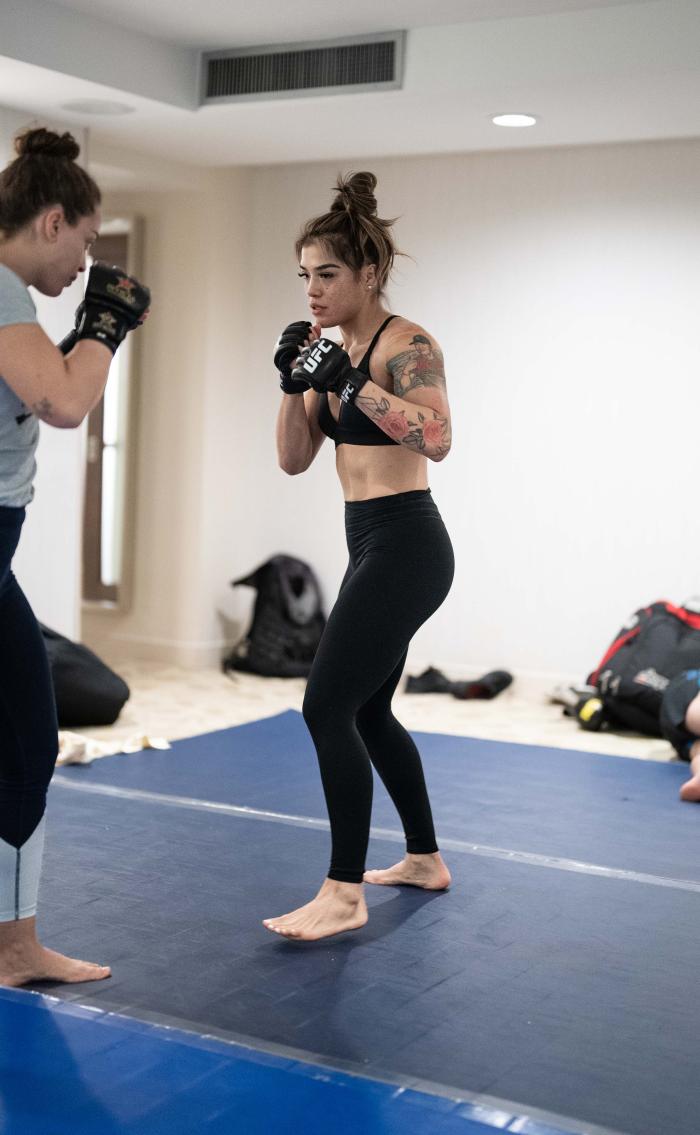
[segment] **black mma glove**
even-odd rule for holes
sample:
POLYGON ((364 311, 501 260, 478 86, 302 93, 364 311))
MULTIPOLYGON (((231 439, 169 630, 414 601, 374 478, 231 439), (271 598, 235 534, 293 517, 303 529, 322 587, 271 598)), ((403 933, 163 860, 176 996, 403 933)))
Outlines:
POLYGON ((287 326, 281 334, 275 347, 274 358, 274 364, 280 375, 280 385, 283 392, 289 394, 303 394, 311 386, 307 380, 292 379, 292 367, 299 355, 311 332, 311 324, 307 321, 298 321, 287 326))
POLYGON ((78 328, 83 318, 85 307, 84 301, 82 301, 76 310, 74 328, 56 345, 64 356, 70 353, 73 349, 78 341, 78 328))
POLYGON ((84 303, 81 303, 76 310, 75 317, 75 327, 56 345, 64 356, 70 353, 75 346, 78 340, 78 333, 77 328, 83 316, 84 310, 84 303))
POLYGON ((344 402, 353 403, 358 393, 369 379, 368 375, 364 374, 352 366, 348 354, 340 347, 326 339, 322 338, 302 351, 297 365, 292 372, 292 380, 306 380, 317 392, 333 392, 344 402))
POLYGON ((107 345, 113 355, 128 332, 141 324, 150 304, 150 291, 133 277, 129 276, 118 267, 95 261, 90 268, 84 300, 77 309, 75 328, 57 345, 64 355, 70 352, 79 340, 94 339, 107 345))

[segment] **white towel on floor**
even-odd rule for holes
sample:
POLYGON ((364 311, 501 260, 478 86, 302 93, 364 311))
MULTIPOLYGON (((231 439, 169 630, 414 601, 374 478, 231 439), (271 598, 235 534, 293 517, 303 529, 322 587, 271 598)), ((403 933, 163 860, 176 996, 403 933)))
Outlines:
POLYGON ((96 740, 69 731, 59 731, 59 746, 58 765, 79 764, 88 764, 99 758, 120 753, 134 753, 146 749, 168 750, 171 746, 169 742, 163 738, 144 735, 106 742, 96 740))

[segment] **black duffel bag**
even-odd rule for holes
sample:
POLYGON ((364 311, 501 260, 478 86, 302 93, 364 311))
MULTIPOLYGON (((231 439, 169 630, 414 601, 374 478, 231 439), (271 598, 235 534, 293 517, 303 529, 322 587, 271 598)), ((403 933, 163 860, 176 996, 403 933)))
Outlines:
POLYGON ((50 666, 55 696, 59 727, 70 728, 110 725, 115 722, 130 694, 129 686, 95 654, 82 644, 75 643, 56 632, 40 624, 50 666))

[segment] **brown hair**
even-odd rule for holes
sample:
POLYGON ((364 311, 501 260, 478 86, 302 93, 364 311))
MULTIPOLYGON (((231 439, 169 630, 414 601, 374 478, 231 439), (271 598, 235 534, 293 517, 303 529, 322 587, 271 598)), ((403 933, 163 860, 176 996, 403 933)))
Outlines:
POLYGON ((396 247, 390 230, 394 221, 380 218, 377 214, 377 204, 374 193, 378 180, 372 172, 363 171, 345 177, 339 175, 335 186, 336 194, 329 212, 307 221, 294 245, 298 259, 304 247, 313 242, 322 242, 345 264, 357 273, 365 264, 375 264, 380 294, 385 287, 393 265, 394 257, 401 254, 396 247))
POLYGON ((12 237, 46 208, 55 205, 62 206, 67 223, 75 226, 81 217, 89 216, 101 202, 101 193, 96 183, 75 161, 81 151, 79 145, 70 133, 58 134, 43 128, 27 129, 15 138, 15 149, 17 156, 0 174, 0 229, 5 237, 12 237))

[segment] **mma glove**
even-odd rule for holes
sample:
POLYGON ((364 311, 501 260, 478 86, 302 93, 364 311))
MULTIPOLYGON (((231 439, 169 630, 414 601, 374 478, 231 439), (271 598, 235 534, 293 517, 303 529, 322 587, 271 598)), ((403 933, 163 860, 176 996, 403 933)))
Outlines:
POLYGON ((137 280, 123 272, 122 268, 95 261, 90 268, 84 299, 76 311, 75 328, 57 345, 64 355, 68 354, 79 340, 93 339, 103 343, 114 354, 127 333, 142 323, 150 304, 150 291, 137 280))
POLYGON ((280 377, 280 387, 285 394, 302 394, 310 388, 310 383, 305 379, 292 378, 292 368, 311 332, 311 324, 307 321, 297 321, 287 326, 281 334, 275 347, 274 358, 274 365, 278 369, 280 377))
POLYGON ((298 362, 292 372, 292 379, 300 381, 304 379, 319 393, 328 392, 334 393, 344 402, 352 404, 369 377, 352 366, 347 352, 327 339, 321 338, 301 351, 298 362))
POLYGON ((64 356, 70 353, 75 346, 78 340, 78 333, 77 329, 83 316, 84 310, 84 304, 82 301, 76 310, 75 317, 75 327, 57 344, 58 348, 64 356))

